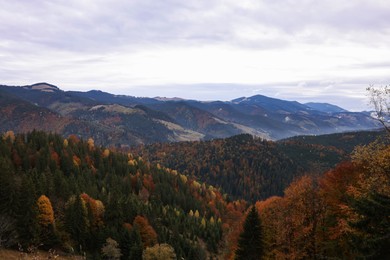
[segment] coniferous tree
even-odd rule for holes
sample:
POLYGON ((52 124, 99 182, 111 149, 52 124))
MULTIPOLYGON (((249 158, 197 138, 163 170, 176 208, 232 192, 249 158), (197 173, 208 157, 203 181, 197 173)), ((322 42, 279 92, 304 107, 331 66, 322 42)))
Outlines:
POLYGON ((352 236, 352 244, 356 249, 360 257, 370 259, 384 259, 390 255, 390 197, 388 196, 377 193, 372 193, 370 196, 358 199, 352 200, 352 207, 360 217, 357 221, 350 222, 350 225, 357 230, 352 236))
POLYGON ((38 213, 38 210, 36 202, 36 197, 35 188, 32 181, 26 176, 22 181, 21 188, 19 192, 19 196, 18 201, 19 202, 17 216, 17 229, 20 241, 23 247, 25 247, 39 243, 38 239, 39 233, 39 226, 37 217, 38 213))
POLYGON ((235 259, 240 260, 257 260, 262 258, 263 254, 263 250, 262 231, 261 224, 258 213, 254 205, 249 212, 245 220, 244 225, 244 229, 239 238, 237 251, 236 249, 235 254, 235 259))
POLYGON ((66 229, 78 245, 85 249, 86 242, 88 234, 89 223, 88 222, 88 215, 87 209, 84 203, 80 196, 76 196, 69 199, 67 207, 65 213, 65 223, 66 229))
POLYGON ((126 259, 133 259, 135 260, 142 259, 143 246, 139 229, 137 226, 134 226, 131 231, 129 235, 130 235, 129 238, 130 249, 128 253, 128 258, 126 259))
POLYGON ((13 214, 12 210, 16 207, 13 205, 17 202, 15 202, 17 196, 16 191, 16 186, 13 174, 14 174, 14 171, 12 170, 12 166, 10 161, 3 158, 0 158, 0 210, 0 214, 2 213, 11 215, 13 214))

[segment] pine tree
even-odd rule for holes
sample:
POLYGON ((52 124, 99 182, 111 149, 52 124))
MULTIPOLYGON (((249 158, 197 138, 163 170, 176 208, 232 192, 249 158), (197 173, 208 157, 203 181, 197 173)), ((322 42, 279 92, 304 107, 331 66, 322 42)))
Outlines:
POLYGON ((18 205, 18 210, 16 218, 17 222, 17 230, 21 244, 24 248, 28 245, 34 245, 39 243, 39 226, 37 218, 38 214, 38 210, 36 202, 36 197, 35 188, 30 178, 26 177, 22 180, 21 187, 19 192, 18 205))
POLYGON ((368 196, 358 199, 352 200, 351 206, 360 216, 358 220, 350 222, 350 226, 357 230, 352 236, 352 246, 356 248, 356 250, 359 254, 359 257, 370 259, 384 259, 390 255, 390 197, 388 196, 377 193, 373 193, 368 196))
POLYGON ((261 259, 263 254, 263 250, 262 231, 261 224, 258 213, 254 205, 249 212, 245 220, 244 225, 244 229, 239 238, 237 251, 236 249, 235 254, 235 259, 240 260, 240 259, 247 260, 256 260, 261 259))
POLYGON ((66 229, 78 245, 85 249, 86 243, 88 236, 89 223, 88 222, 88 214, 87 209, 83 200, 79 196, 75 196, 70 198, 66 205, 65 218, 65 225, 66 229))
POLYGON ((131 259, 138 260, 142 259, 143 246, 138 226, 134 226, 130 232, 129 232, 126 243, 129 243, 125 246, 129 248, 128 252, 124 252, 124 256, 127 256, 123 259, 131 259))

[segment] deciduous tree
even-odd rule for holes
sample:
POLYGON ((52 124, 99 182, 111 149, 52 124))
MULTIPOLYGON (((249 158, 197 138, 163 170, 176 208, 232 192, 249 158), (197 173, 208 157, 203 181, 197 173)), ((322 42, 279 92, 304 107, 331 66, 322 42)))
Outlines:
POLYGON ((143 255, 143 260, 172 260, 176 259, 176 255, 172 246, 168 245, 170 244, 162 243, 164 244, 157 244, 152 247, 148 247, 144 250, 143 255))
POLYGON ((106 243, 103 246, 101 250, 103 255, 106 259, 113 260, 115 260, 120 259, 121 255, 121 251, 119 247, 119 244, 113 239, 109 237, 109 238, 106 239, 106 243))
POLYGON ((369 86, 367 90, 369 94, 370 102, 373 106, 375 110, 376 116, 375 114, 376 117, 384 127, 389 134, 390 134, 390 128, 389 124, 386 119, 390 114, 390 86, 384 86, 376 88, 373 86, 369 86))
POLYGON ((44 195, 42 195, 38 198, 37 202, 38 210, 38 216, 37 216, 39 224, 46 227, 54 224, 54 212, 50 201, 49 198, 44 195))
POLYGON ((139 227, 139 231, 141 236, 142 242, 145 248, 146 247, 151 246, 157 243, 157 234, 146 218, 142 216, 136 216, 133 222, 133 226, 137 225, 139 227))

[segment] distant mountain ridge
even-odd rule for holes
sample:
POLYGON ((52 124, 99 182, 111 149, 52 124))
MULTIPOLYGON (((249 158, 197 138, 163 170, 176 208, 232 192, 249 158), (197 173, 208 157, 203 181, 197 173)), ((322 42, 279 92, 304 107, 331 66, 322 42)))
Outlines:
POLYGON ((338 106, 327 103, 322 103, 308 102, 310 103, 305 103, 305 105, 315 110, 316 110, 329 113, 339 113, 348 112, 348 111, 338 106))
POLYGON ((355 131, 373 129, 381 126, 366 113, 351 112, 330 104, 312 103, 302 104, 295 101, 289 101, 272 98, 260 95, 238 98, 231 101, 212 101, 206 102, 176 98, 172 99, 159 97, 153 98, 116 95, 97 90, 93 90, 85 92, 75 91, 64 91, 56 86, 46 83, 37 83, 32 85, 16 87, 12 86, 0 85, 0 112, 2 124, 0 131, 12 130, 16 132, 27 131, 35 129, 55 132, 65 135, 76 134, 84 138, 94 137, 95 141, 104 145, 123 146, 163 142, 190 141, 229 137, 238 134, 249 134, 260 137, 274 140, 299 135, 315 135, 349 131, 355 131), (28 104, 29 108, 14 110, 19 104, 28 104), (54 116, 38 118, 29 115, 41 115, 47 113, 54 116), (28 122, 34 118, 35 122, 28 122))

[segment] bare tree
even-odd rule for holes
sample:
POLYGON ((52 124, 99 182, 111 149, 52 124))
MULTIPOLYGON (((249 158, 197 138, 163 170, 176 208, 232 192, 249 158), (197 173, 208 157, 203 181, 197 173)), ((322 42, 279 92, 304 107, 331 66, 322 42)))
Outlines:
POLYGON ((389 134, 390 134, 390 124, 388 120, 390 115, 390 86, 382 86, 377 88, 372 85, 369 85, 371 86, 367 88, 367 90, 369 94, 370 104, 374 107, 376 115, 375 116, 377 120, 381 123, 389 134))
POLYGON ((122 256, 119 246, 118 242, 117 242, 110 237, 106 239, 106 243, 104 245, 101 250, 103 255, 105 259, 114 260, 120 259, 121 255, 122 256))

